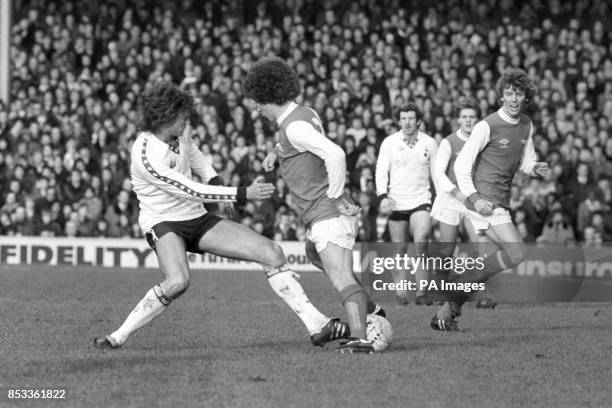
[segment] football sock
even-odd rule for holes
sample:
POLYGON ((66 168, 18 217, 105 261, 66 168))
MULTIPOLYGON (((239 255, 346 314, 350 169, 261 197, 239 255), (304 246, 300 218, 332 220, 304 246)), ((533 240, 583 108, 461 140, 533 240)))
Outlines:
POLYGON ((162 313, 171 302, 171 300, 165 293, 160 285, 156 285, 148 291, 144 297, 128 316, 122 325, 114 332, 110 336, 118 345, 122 345, 133 332, 147 324, 162 313))
MULTIPOLYGON (((365 293, 367 301, 367 314, 372 314, 377 312, 382 309, 376 302, 374 302, 370 295, 367 291, 363 292, 365 293)), ((361 283, 360 279, 357 277, 355 273, 352 274, 357 282, 361 283)))
POLYGON ((421 282, 424 281, 428 282, 428 272, 425 268, 421 267, 420 267, 416 269, 415 276, 415 280, 417 285, 417 289, 416 294, 419 295, 425 294, 427 290, 427 286, 424 287, 424 289, 421 289, 421 282))
POLYGON ((485 282, 491 277, 498 273, 499 273, 514 266, 506 252, 500 250, 485 257, 483 261, 483 267, 480 272, 474 271, 468 271, 455 277, 454 282, 460 282, 469 283, 474 282, 478 283, 485 282))
POLYGON ((303 288, 296 279, 296 274, 290 270, 288 265, 284 265, 279 268, 272 269, 266 272, 269 284, 277 295, 291 308, 302 321, 306 327, 310 335, 317 333, 330 321, 330 318, 323 314, 315 307, 312 304, 304 292, 303 288))
POLYGON ((511 260, 505 251, 500 250, 486 257, 483 262, 484 266, 483 270, 487 272, 487 274, 491 276, 498 273, 502 271, 513 267, 514 266, 511 260))
MULTIPOLYGON (((480 283, 485 282, 494 275, 514 266, 506 252, 500 250, 485 257, 483 264, 484 266, 481 272, 469 271, 459 275, 456 274, 452 282, 461 283, 480 283)), ((459 307, 469 299, 474 293, 457 292, 449 294, 448 299, 457 303, 459 307)))
MULTIPOLYGON (((423 264, 416 268, 415 273, 415 280, 417 287, 416 295, 424 295, 427 291, 427 286, 421 289, 421 283, 428 285, 429 275, 428 271, 424 263, 424 259, 423 260, 423 264)), ((415 241, 414 245, 417 256, 421 256, 424 258, 429 254, 429 248, 427 242, 419 242, 415 241)))
POLYGON ((343 304, 345 308, 348 317, 348 321, 351 331, 351 337, 366 339, 366 320, 367 296, 362 286, 358 284, 351 284, 340 291, 343 304))
MULTIPOLYGON (((392 271, 392 275, 395 283, 400 283, 404 281, 407 281, 409 277, 409 272, 405 269, 396 269, 392 271)), ((404 299, 408 297, 408 289, 396 289, 396 295, 400 298, 404 299)), ((398 285, 398 287, 402 287, 404 285, 398 285)))

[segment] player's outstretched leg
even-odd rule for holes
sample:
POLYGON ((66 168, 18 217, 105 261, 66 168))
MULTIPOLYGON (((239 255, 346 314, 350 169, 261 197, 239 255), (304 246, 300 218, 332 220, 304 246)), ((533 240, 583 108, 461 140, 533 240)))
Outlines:
POLYGON ((252 261, 261 264, 266 272, 269 284, 275 293, 291 308, 302 321, 311 337, 313 344, 320 346, 331 340, 348 337, 348 326, 337 319, 332 319, 319 311, 310 301, 297 279, 297 275, 288 267, 282 248, 276 243, 258 234, 252 230, 240 224, 227 220, 221 220, 200 239, 199 248, 204 251, 231 258, 252 261))
POLYGON ((169 232, 161 237, 156 243, 155 247, 161 271, 167 278, 160 284, 156 285, 148 291, 119 328, 111 334, 94 339, 94 346, 103 349, 117 348, 123 345, 132 333, 150 322, 162 313, 171 302, 185 292, 189 284, 189 269, 186 257, 184 241, 174 233, 169 232))
POLYGON ((275 292, 296 314, 302 321, 306 327, 311 337, 311 341, 314 346, 322 347, 327 343, 334 340, 348 337, 350 333, 349 325, 336 318, 331 319, 320 312, 311 303, 288 265, 285 264, 279 268, 275 268, 266 271, 269 284, 275 292))

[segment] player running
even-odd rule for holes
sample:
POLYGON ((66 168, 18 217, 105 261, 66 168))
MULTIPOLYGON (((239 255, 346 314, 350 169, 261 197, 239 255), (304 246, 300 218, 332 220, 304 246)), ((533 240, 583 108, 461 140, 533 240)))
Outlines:
MULTIPOLYGON (((406 243, 408 239, 408 227, 412 235, 416 251, 416 256, 427 255, 428 242, 431 230, 431 220, 430 216, 431 204, 430 177, 434 170, 434 161, 438 146, 433 138, 419 130, 423 114, 415 103, 408 103, 395 109, 394 117, 401 130, 386 137, 381 146, 377 161, 375 176, 377 195, 379 199, 381 213, 389 214, 388 225, 392 243, 406 243)), ((419 288, 416 294, 416 304, 431 304, 424 290, 420 289, 420 282, 428 279, 428 271, 420 265, 414 273, 419 288)), ((408 279, 408 271, 404 269, 394 271, 394 279, 398 282, 408 279)), ((407 290, 397 290, 396 294, 401 305, 407 303, 407 290)))
MULTIPOLYGON (((467 216, 476 230, 485 231, 486 235, 498 245, 498 250, 485 258, 483 270, 459 275, 454 282, 485 282, 492 276, 506 269, 513 268, 522 262, 526 255, 526 249, 519 233, 513 223, 508 209, 511 183, 517 169, 529 175, 545 176, 548 171, 548 163, 537 161, 532 138, 534 129, 530 118, 522 113, 535 94, 535 87, 524 71, 519 69, 507 69, 497 82, 497 92, 502 104, 500 109, 476 124, 454 164, 454 168, 459 188, 473 208, 467 211, 467 216)), ((458 330, 456 318, 460 313, 461 305, 468 299, 470 294, 460 292, 448 297, 451 301, 444 304, 432 319, 431 326, 437 330, 458 330)))
MULTIPOLYGON (((461 98, 455 109, 459 129, 449 135, 440 142, 435 160, 434 170, 432 176, 434 180, 437 194, 432 207, 431 217, 439 222, 440 241, 435 252, 443 259, 453 256, 460 225, 462 224, 470 242, 479 243, 484 250, 485 242, 491 242, 486 237, 478 234, 465 216, 467 211, 465 203, 468 198, 457 188, 455 172, 453 168, 458 154, 469 137, 473 128, 477 121, 479 108, 477 102, 468 98, 461 98)), ((485 296, 477 302, 479 308, 494 308, 497 303, 491 296, 485 296)), ((448 271, 445 271, 443 279, 448 279, 448 271)))
POLYGON ((366 338, 366 315, 368 311, 375 312, 372 302, 368 308, 368 296, 353 273, 353 248, 357 232, 357 214, 359 210, 347 197, 344 191, 346 172, 346 163, 344 151, 326 137, 319 116, 312 109, 296 104, 293 100, 301 94, 301 86, 296 72, 279 58, 263 58, 251 67, 244 82, 245 96, 253 100, 259 114, 277 124, 280 136, 276 149, 267 156, 262 163, 265 170, 271 171, 278 161, 280 174, 285 181, 295 204, 298 208, 307 230, 306 253, 313 264, 321 266, 336 290, 340 293, 350 327, 351 338, 338 346, 341 353, 373 353, 373 346, 366 338))
POLYGON ((193 110, 193 97, 172 84, 161 82, 146 90, 139 99, 139 107, 142 117, 142 128, 131 149, 131 175, 133 188, 140 202, 139 223, 150 246, 155 250, 164 280, 150 289, 118 329, 109 335, 94 339, 94 345, 99 348, 116 348, 122 346, 133 332, 147 324, 166 310, 169 305, 186 291, 190 282, 190 271, 185 252, 202 253, 206 252, 225 257, 256 262, 263 266, 270 285, 277 295, 285 301, 304 323, 314 345, 320 346, 333 339, 346 337, 349 329, 347 324, 325 316, 312 305, 287 264, 284 254, 279 245, 242 225, 207 213, 202 202, 223 202, 228 203, 270 198, 274 190, 274 185, 257 181, 248 187, 224 187, 212 166, 191 140, 191 130, 188 119, 193 110), (192 180, 192 171, 205 182, 199 183, 192 180))

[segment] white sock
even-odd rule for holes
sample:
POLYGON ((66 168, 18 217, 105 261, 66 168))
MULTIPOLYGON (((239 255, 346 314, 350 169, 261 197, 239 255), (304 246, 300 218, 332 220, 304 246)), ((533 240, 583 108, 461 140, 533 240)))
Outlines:
POLYGON ((277 273, 268 272, 268 282, 274 291, 297 315, 302 321, 306 327, 310 335, 314 334, 319 332, 323 326, 329 322, 330 318, 323 314, 315 307, 311 304, 302 287, 297 280, 294 273, 288 269, 277 273))
MULTIPOLYGON (((122 345, 133 332, 147 324, 162 313, 165 309, 166 305, 162 304, 155 292, 155 288, 151 288, 128 316, 122 325, 114 332, 110 336, 118 345, 122 345)), ((156 289, 161 292, 161 287, 157 284, 156 289)))

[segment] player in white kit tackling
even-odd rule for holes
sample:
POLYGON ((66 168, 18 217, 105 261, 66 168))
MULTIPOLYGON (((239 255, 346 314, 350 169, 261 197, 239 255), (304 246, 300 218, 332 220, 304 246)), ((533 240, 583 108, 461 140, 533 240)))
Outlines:
POLYGON ((133 188, 140 202, 139 222, 149 244, 155 250, 164 280, 150 289, 120 327, 109 335, 96 338, 93 344, 99 348, 117 348, 125 343, 129 335, 161 314, 170 303, 186 291, 190 281, 190 272, 186 252, 202 253, 207 252, 225 257, 252 261, 261 264, 275 293, 285 301, 304 323, 314 345, 321 345, 348 332, 348 326, 337 319, 331 319, 320 312, 311 304, 287 263, 279 245, 242 225, 207 213, 202 202, 235 202, 244 200, 269 198, 275 189, 273 185, 256 181, 249 187, 223 187, 221 181, 211 164, 191 141, 191 130, 188 120, 193 111, 194 97, 171 84, 162 82, 147 89, 139 98, 139 108, 142 115, 142 131, 137 137, 131 149, 131 172, 133 188), (201 177, 203 184, 192 180, 192 171, 201 177))

